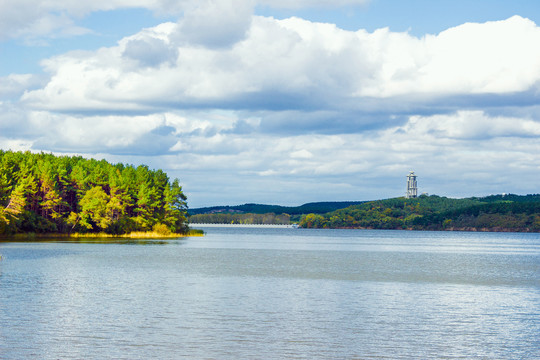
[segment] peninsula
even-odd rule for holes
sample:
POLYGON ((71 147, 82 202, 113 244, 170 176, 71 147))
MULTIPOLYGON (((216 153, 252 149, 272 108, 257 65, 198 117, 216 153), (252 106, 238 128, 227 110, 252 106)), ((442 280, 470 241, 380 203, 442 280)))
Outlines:
POLYGON ((163 170, 152 170, 144 165, 136 166, 121 164, 112 164, 104 160, 86 159, 79 156, 55 156, 51 154, 39 153, 4 151, 0 150, 0 235, 6 236, 24 233, 74 235, 74 233, 89 235, 93 234, 124 235, 135 233, 139 236, 174 236, 188 233, 187 210, 187 200, 177 179, 171 180, 163 170))

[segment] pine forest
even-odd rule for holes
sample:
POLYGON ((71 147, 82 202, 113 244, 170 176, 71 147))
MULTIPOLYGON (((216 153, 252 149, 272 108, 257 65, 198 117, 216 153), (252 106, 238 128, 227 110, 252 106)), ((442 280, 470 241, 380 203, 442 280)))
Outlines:
POLYGON ((43 153, 0 151, 0 235, 10 235, 20 233, 104 233, 118 235, 141 231, 155 231, 163 233, 184 233, 188 232, 187 211, 187 199, 183 192, 178 179, 170 180, 166 173, 161 170, 151 170, 145 165, 135 166, 122 164, 112 164, 104 160, 87 159, 80 156, 59 156, 43 153))

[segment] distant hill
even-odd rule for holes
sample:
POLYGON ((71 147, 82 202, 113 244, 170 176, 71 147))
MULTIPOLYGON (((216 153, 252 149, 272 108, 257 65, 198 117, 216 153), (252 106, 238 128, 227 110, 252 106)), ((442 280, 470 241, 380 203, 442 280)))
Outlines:
POLYGON ((220 206, 190 209, 190 223, 247 224, 289 224, 297 221, 302 228, 339 228, 384 229, 437 230, 501 231, 540 232, 540 194, 527 195, 503 194, 484 197, 476 197, 457 199, 433 195, 429 196, 425 195, 409 199, 403 197, 372 201, 328 202, 314 202, 295 207, 289 207, 276 205, 248 204, 233 206, 220 206))
POLYGON ((318 214, 323 214, 354 205, 358 205, 364 203, 363 201, 342 201, 340 202, 317 202, 307 203, 299 206, 293 207, 275 205, 255 204, 251 203, 234 206, 218 206, 197 208, 189 209, 188 212, 191 215, 225 213, 242 213, 264 214, 269 213, 280 214, 299 215, 311 213, 318 214))
POLYGON ((305 214, 300 221, 300 226, 308 228, 354 228, 387 229, 440 230, 500 231, 515 231, 540 232, 540 194, 526 195, 503 194, 484 197, 476 197, 461 199, 453 199, 434 195, 428 196, 423 195, 414 199, 397 198, 367 202, 324 214, 305 214))

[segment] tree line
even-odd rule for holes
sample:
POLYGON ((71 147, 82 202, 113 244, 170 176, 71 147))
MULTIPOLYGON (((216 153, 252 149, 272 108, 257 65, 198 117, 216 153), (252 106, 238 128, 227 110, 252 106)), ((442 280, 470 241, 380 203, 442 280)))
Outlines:
POLYGON ((133 166, 120 163, 112 164, 104 160, 87 159, 80 156, 57 156, 45 153, 17 152, 0 150, 0 235, 6 235, 25 232, 48 233, 66 233, 79 232, 84 233, 103 232, 111 234, 123 234, 135 231, 155 231, 183 233, 188 231, 187 212, 187 200, 177 178, 171 181, 163 170, 150 170, 147 165, 133 166))
POLYGON ((373 201, 323 214, 308 214, 303 216, 300 221, 300 226, 306 228, 352 228, 385 229, 440 230, 504 231, 519 231, 540 232, 540 195, 498 195, 480 198, 453 199, 434 195, 430 196, 423 195, 412 199, 401 198, 373 201))
POLYGON ((322 214, 353 205, 361 204, 363 202, 357 201, 341 201, 337 202, 316 202, 308 203, 298 206, 285 206, 275 205, 255 204, 251 203, 233 206, 218 206, 198 208, 192 208, 188 210, 190 215, 224 213, 242 213, 265 214, 271 213, 278 214, 300 215, 312 213, 322 214))
POLYGON ((190 219, 190 223, 195 224, 199 223, 216 224, 254 224, 261 225, 284 224, 290 224, 291 218, 289 214, 283 214, 267 213, 263 214, 247 213, 213 213, 209 214, 203 214, 191 215, 190 219))

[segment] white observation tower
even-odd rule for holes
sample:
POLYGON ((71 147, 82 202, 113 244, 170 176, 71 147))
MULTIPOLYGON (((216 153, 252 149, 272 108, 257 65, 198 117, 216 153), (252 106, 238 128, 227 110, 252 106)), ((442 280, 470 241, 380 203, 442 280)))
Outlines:
POLYGON ((413 171, 409 171, 411 172, 407 175, 407 187, 406 198, 416 198, 418 193, 416 176, 413 171))

